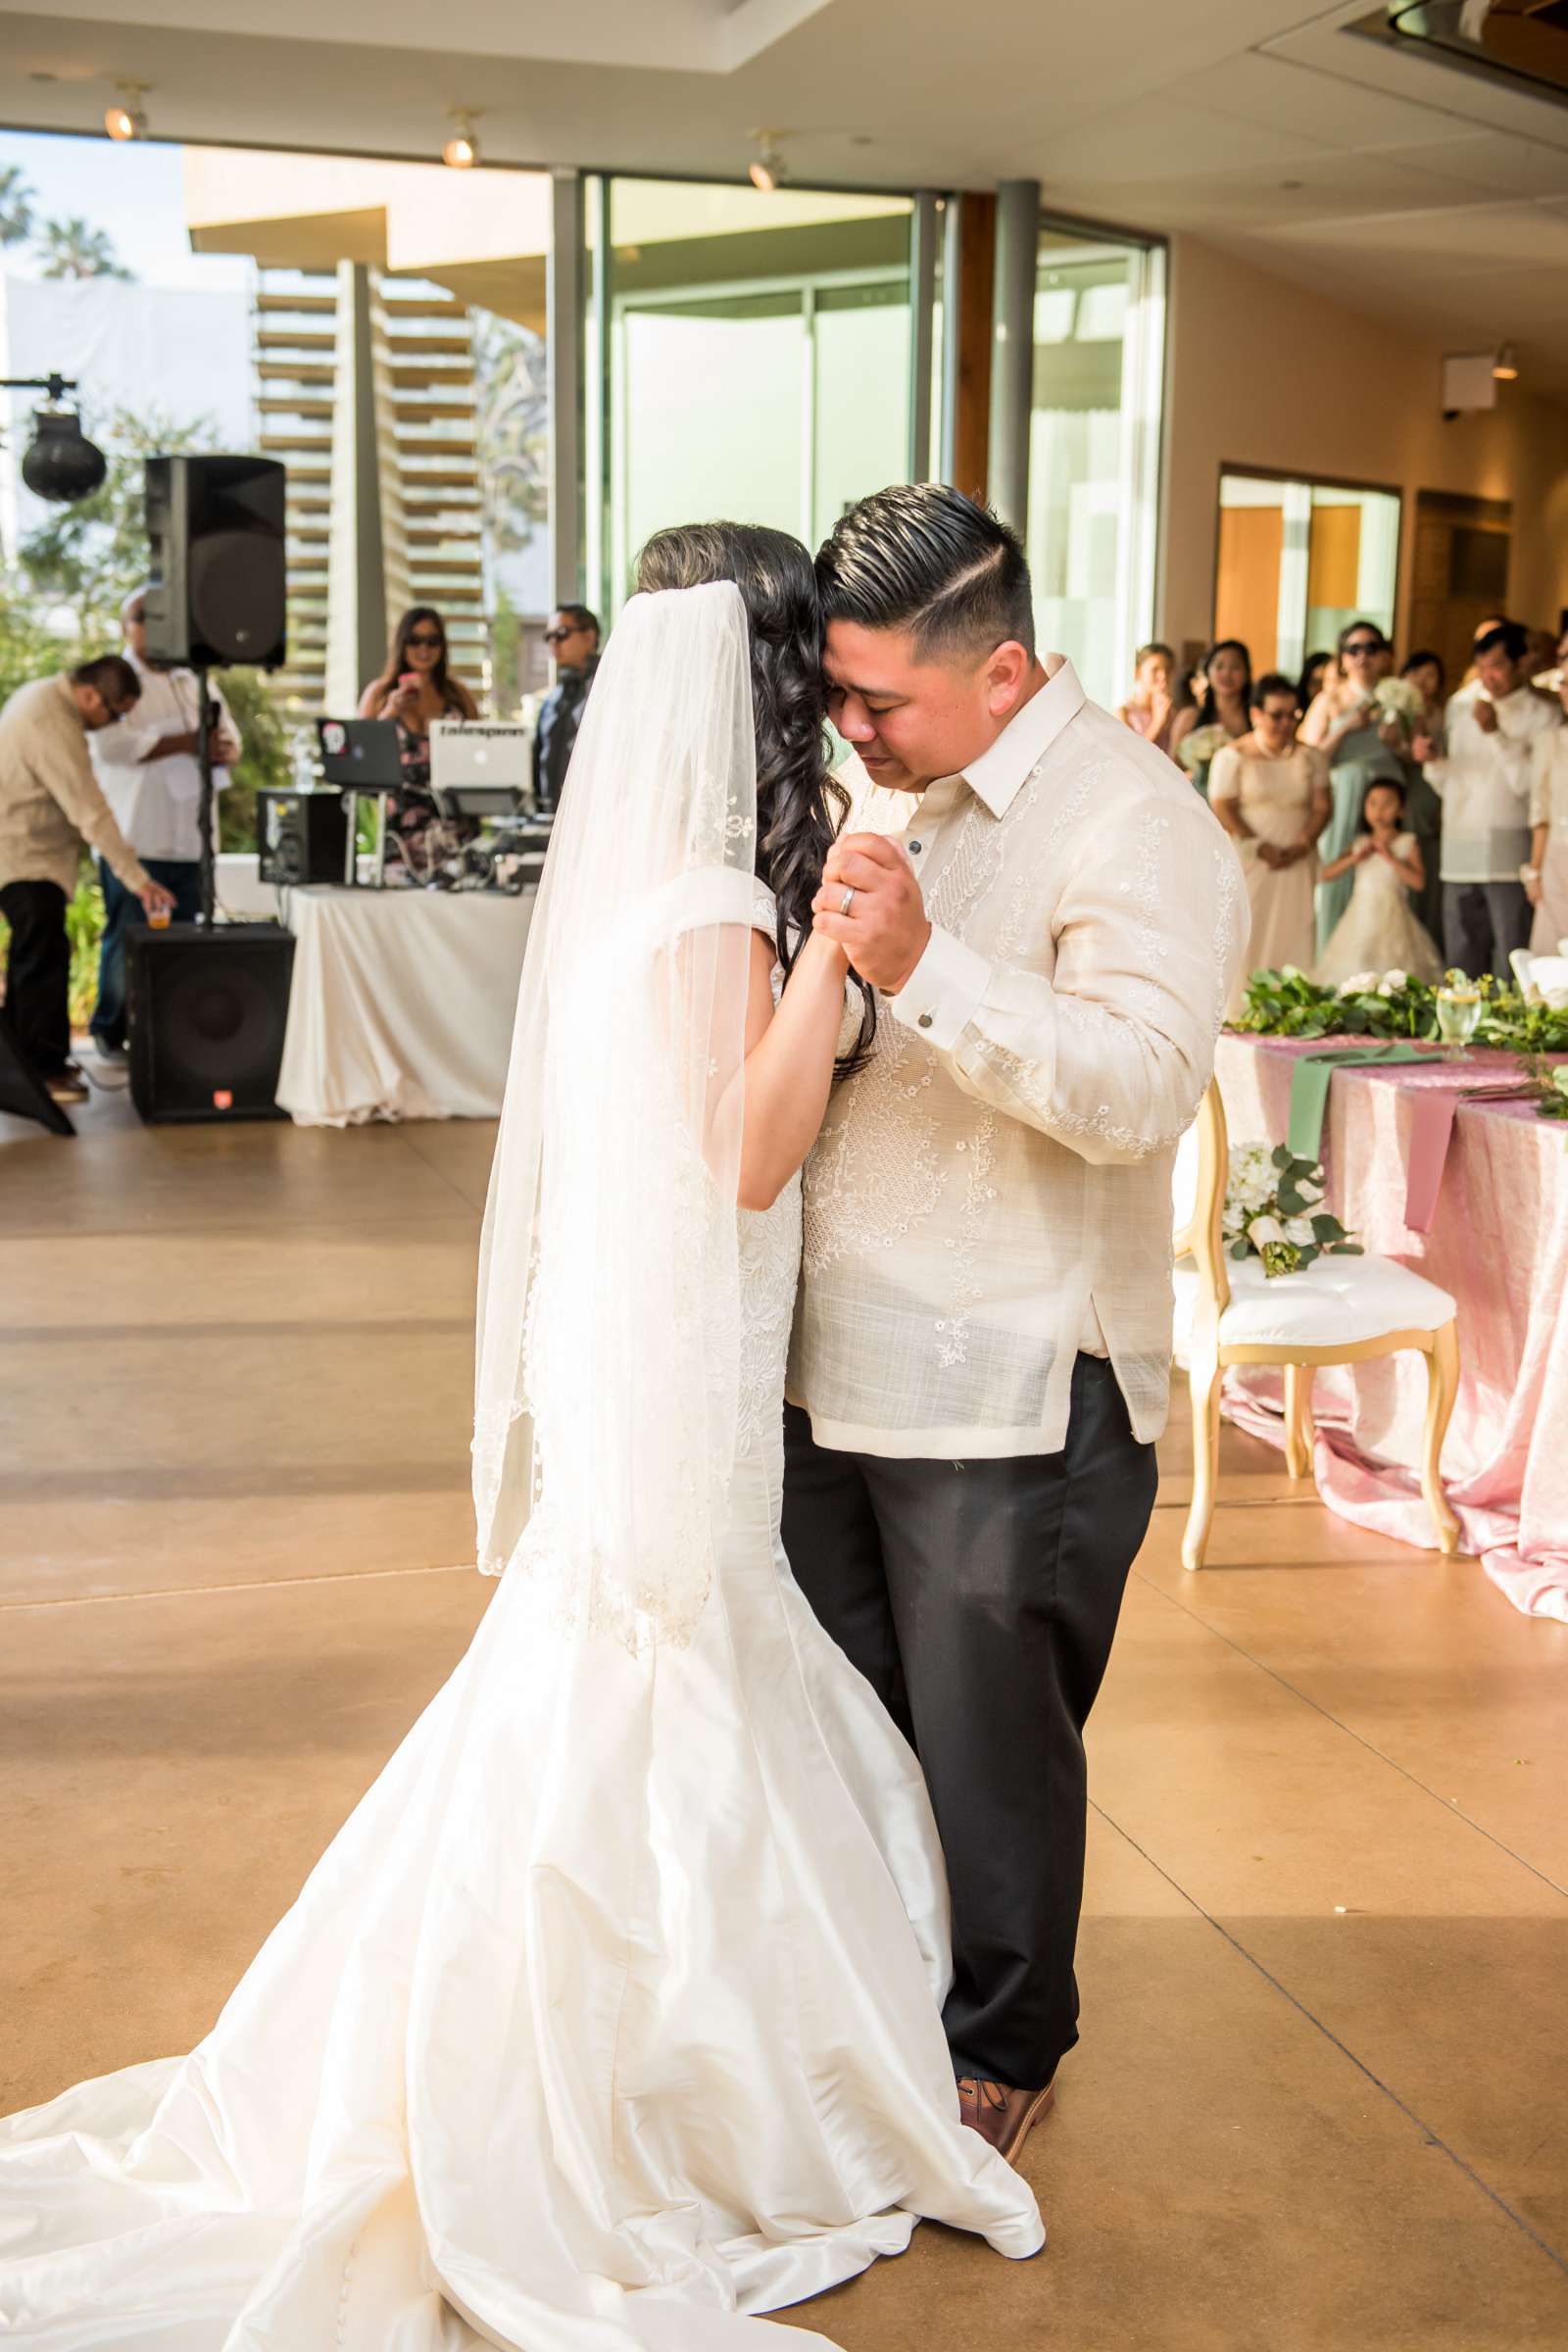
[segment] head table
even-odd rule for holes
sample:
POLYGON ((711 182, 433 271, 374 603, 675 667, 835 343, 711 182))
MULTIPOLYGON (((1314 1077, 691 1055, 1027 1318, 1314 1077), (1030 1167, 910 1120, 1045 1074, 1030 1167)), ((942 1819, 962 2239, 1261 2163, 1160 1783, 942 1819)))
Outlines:
MULTIPOLYGON (((1460 1064, 1430 1062, 1336 1068, 1330 1082, 1323 1147, 1329 1204, 1367 1250, 1398 1260, 1440 1284, 1457 1299, 1462 1385, 1442 1461, 1446 1491, 1462 1524, 1464 1546, 1519 1610, 1568 1621, 1568 1123, 1542 1120, 1529 1101, 1458 1100, 1433 1199, 1431 1166, 1412 1187, 1412 1130, 1419 1158, 1431 1130, 1429 1095, 1518 1075, 1512 1055, 1477 1049, 1460 1064)), ((1329 1506, 1359 1525, 1429 1549, 1436 1542, 1415 1475, 1426 1397, 1425 1360, 1410 1354, 1317 1373, 1317 1486, 1329 1506)), ((1228 1031, 1219 1040, 1216 1068, 1233 1145, 1287 1138, 1296 1063, 1328 1042, 1264 1039, 1228 1031)), ((1231 1373, 1223 1409, 1239 1424, 1284 1446, 1278 1375, 1231 1373)))

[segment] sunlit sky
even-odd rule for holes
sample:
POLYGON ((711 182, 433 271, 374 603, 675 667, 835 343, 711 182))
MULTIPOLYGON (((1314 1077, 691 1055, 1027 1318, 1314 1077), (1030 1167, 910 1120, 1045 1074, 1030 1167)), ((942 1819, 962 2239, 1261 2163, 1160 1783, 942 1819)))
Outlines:
MULTIPOLYGON (((149 285, 208 289, 243 289, 248 283, 247 265, 241 256, 193 256, 184 225, 181 148, 149 142, 116 143, 102 137, 82 137, 0 131, 0 166, 17 165, 36 194, 35 213, 57 219, 80 216, 112 237, 120 260, 149 285)), ((0 268, 13 274, 34 276, 40 271, 35 256, 15 246, 0 256, 0 268)))

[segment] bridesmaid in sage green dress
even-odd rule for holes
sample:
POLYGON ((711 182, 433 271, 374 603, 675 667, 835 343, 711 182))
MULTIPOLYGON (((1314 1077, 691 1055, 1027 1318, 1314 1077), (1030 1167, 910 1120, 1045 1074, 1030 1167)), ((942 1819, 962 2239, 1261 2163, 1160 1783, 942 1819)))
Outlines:
MULTIPOLYGON (((1398 755, 1405 733, 1396 718, 1380 719, 1374 697, 1375 685, 1393 669, 1393 650, 1377 623, 1357 619, 1339 634, 1337 668, 1328 674, 1301 726, 1299 741, 1323 752, 1329 760, 1334 808, 1319 849, 1325 866, 1343 857, 1354 842, 1367 785, 1382 778, 1405 785, 1405 770, 1398 755)), ((1348 872, 1332 882, 1320 882, 1317 891, 1317 947, 1320 955, 1348 904, 1353 878, 1348 872)))

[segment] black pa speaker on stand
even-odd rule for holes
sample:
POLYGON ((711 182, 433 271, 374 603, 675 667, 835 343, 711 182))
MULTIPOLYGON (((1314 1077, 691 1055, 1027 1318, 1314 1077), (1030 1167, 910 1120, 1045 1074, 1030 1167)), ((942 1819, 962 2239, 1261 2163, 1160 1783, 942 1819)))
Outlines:
POLYGON ((198 752, 202 779, 199 822, 201 922, 210 928, 216 916, 211 732, 216 710, 207 687, 209 669, 241 663, 277 668, 286 657, 286 472, 282 463, 258 457, 202 454, 150 458, 145 466, 146 520, 150 547, 150 575, 144 598, 147 659, 194 668, 199 682, 198 752))
POLYGON ((126 933, 127 1016, 130 1092, 137 1111, 147 1123, 214 1121, 285 1117, 275 1101, 287 1015, 295 939, 279 924, 133 926, 126 933))
POLYGON ((145 598, 147 659, 201 669, 239 664, 280 666, 285 652, 285 466, 276 461, 249 456, 183 455, 149 458, 145 469, 146 518, 150 549, 150 576, 145 598))

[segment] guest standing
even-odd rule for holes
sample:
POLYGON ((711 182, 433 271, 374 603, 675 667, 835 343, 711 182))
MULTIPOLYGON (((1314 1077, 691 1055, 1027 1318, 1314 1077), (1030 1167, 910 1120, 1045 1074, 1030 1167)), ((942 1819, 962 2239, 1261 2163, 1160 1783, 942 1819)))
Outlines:
POLYGON ((135 707, 140 691, 139 677, 126 660, 111 654, 17 689, 0 711, 0 910, 10 927, 5 1016, 16 1045, 59 1102, 81 1101, 87 1093, 78 1066, 72 1060, 69 1008, 71 953, 65 912, 74 892, 83 848, 99 852, 148 913, 172 910, 172 893, 146 871, 122 836, 96 779, 87 746, 89 734, 109 727, 135 707))
MULTIPOLYGON (((148 872, 171 892, 175 919, 194 922, 200 910, 200 849, 199 681, 192 669, 149 664, 145 652, 145 590, 137 588, 121 607, 124 654, 141 686, 133 712, 117 725, 93 731, 88 740, 95 775, 122 834, 148 872)), ((100 1057, 113 1062, 123 1055, 126 1042, 124 932, 140 911, 137 894, 123 885, 102 854, 97 862, 107 914, 100 949, 97 1000, 90 1023, 93 1045, 100 1057)), ((215 785, 221 788, 242 748, 222 695, 214 688, 218 716, 210 739, 215 785)))
POLYGON ((1331 652, 1319 651, 1308 656, 1303 665, 1297 689, 1298 708, 1303 713, 1309 710, 1335 662, 1335 657, 1331 652))
POLYGON ((1159 750, 1169 754, 1172 727, 1178 714, 1173 691, 1176 663, 1173 649, 1161 643, 1152 642, 1140 648, 1135 661, 1135 679, 1131 697, 1117 709, 1116 717, 1159 750))
MULTIPOLYGON (((1530 859, 1524 875, 1527 893, 1535 909, 1530 947, 1537 954, 1557 955, 1568 941, 1568 724, 1539 733, 1532 748, 1530 812, 1533 828, 1530 859)), ((1568 713, 1568 674, 1566 670, 1558 690, 1561 707, 1568 713)))
POLYGON ((1348 905, 1351 887, 1349 872, 1338 864, 1354 840, 1368 783, 1382 777, 1404 785, 1399 754, 1406 737, 1396 718, 1381 715, 1375 698, 1376 685, 1392 670, 1393 650, 1377 623, 1357 619, 1339 634, 1336 663, 1307 711, 1300 730, 1302 742, 1327 754, 1334 793, 1334 810, 1321 846, 1323 858, 1336 866, 1336 879, 1320 881, 1317 896, 1317 939, 1320 953, 1348 905))
POLYGON ((1529 685, 1527 633, 1517 624, 1504 621, 1482 638, 1475 648, 1475 676, 1447 705, 1446 756, 1428 736, 1417 737, 1412 749, 1443 801, 1442 874, 1444 889, 1444 946, 1448 964, 1478 977, 1490 971, 1506 983, 1511 977, 1508 956, 1527 945, 1533 914, 1520 870, 1530 863, 1531 762, 1536 740, 1561 725, 1562 713, 1529 685))
POLYGON ((1251 695, 1251 729, 1235 744, 1218 750, 1210 769, 1209 802, 1217 820, 1239 845, 1252 922, 1246 971, 1239 973, 1226 1015, 1234 1019, 1245 1004, 1247 977, 1251 969, 1309 968, 1316 952, 1314 895, 1318 869, 1317 843, 1332 814, 1332 795, 1326 757, 1298 740, 1299 713, 1295 684, 1277 672, 1259 679, 1251 695))
POLYGON ((1424 884, 1424 867, 1420 845, 1405 825, 1403 785, 1389 779, 1375 779, 1367 786, 1352 847, 1325 868, 1325 880, 1347 874, 1352 887, 1349 905, 1327 943, 1311 976, 1323 986, 1337 986, 1358 973, 1398 969, 1430 984, 1443 976, 1444 962, 1436 942, 1417 917, 1412 906, 1424 884))
POLYGON ((449 647, 444 619, 435 608, 421 604, 405 612, 394 630, 386 667, 362 693, 361 717, 393 719, 397 725, 405 786, 390 799, 388 849, 413 872, 425 877, 448 837, 470 837, 477 826, 443 826, 430 794, 430 728, 438 720, 469 720, 479 715, 474 697, 449 667, 449 647))
POLYGON ((557 608, 543 636, 556 662, 557 680, 540 709, 533 752, 534 798, 540 810, 553 810, 559 807, 570 759, 599 662, 600 626, 596 615, 585 605, 573 604, 557 608))
MULTIPOLYGON (((1442 803, 1407 742, 1396 747, 1403 770, 1405 787, 1404 826, 1415 838, 1421 850, 1425 881, 1412 904, 1424 930, 1437 942, 1443 937, 1441 859, 1442 803)), ((1431 650, 1412 651, 1401 665, 1399 674, 1422 696, 1425 706, 1424 719, 1411 731, 1441 737, 1446 691, 1446 666, 1441 655, 1431 650)))
POLYGON ((1198 791, 1206 797, 1213 751, 1188 763, 1180 759, 1183 744, 1201 730, 1219 728, 1234 741, 1248 734, 1250 723, 1251 665, 1249 648, 1240 640, 1223 640, 1210 647, 1201 665, 1202 694, 1197 705, 1178 713, 1171 727, 1169 752, 1185 767, 1198 791))

